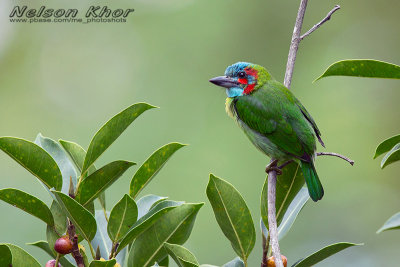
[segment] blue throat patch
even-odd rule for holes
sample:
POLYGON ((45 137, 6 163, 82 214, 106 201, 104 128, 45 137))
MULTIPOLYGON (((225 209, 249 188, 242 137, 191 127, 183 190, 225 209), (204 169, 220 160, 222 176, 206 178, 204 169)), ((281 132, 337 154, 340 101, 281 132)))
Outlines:
POLYGON ((230 87, 232 88, 227 88, 226 91, 227 96, 230 97, 242 96, 243 94, 244 89, 240 87, 230 87))

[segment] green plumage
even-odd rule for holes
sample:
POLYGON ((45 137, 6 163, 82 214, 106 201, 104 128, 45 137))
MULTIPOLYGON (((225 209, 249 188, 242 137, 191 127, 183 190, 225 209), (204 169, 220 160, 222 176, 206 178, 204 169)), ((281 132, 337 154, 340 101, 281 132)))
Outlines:
POLYGON ((316 137, 324 145, 320 137, 320 132, 315 122, 305 108, 296 98, 284 85, 273 79, 266 69, 257 65, 246 63, 238 63, 227 68, 226 75, 226 79, 230 79, 233 84, 235 80, 237 84, 227 89, 228 97, 226 104, 227 111, 238 123, 248 137, 257 148, 270 157, 281 161, 294 160, 300 164, 306 181, 310 196, 315 201, 321 200, 324 192, 314 166, 314 160, 316 148, 316 137), (232 92, 241 91, 237 88, 243 88, 243 94, 232 96, 232 92), (242 80, 243 73, 238 73, 245 70, 246 76, 242 80), (247 88, 249 85, 253 88, 250 92, 247 88))

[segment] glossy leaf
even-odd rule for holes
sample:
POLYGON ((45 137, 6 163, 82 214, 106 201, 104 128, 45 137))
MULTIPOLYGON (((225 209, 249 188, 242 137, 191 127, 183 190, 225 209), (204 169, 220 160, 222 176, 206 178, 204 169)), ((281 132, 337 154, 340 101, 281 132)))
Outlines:
MULTIPOLYGON (((59 140, 60 143, 67 152, 77 168, 79 172, 80 173, 81 173, 84 161, 86 154, 86 152, 80 145, 73 142, 63 140, 59 140)), ((100 193, 98 198, 101 205, 104 210, 106 211, 106 205, 105 192, 101 192, 103 193, 100 193)), ((89 174, 90 175, 97 170, 94 164, 93 163, 89 168, 84 177, 82 178, 86 178, 89 174)))
POLYGON ((321 76, 316 79, 316 81, 322 78, 330 76, 351 76, 360 77, 375 78, 379 78, 400 79, 400 66, 394 64, 376 60, 364 59, 358 59, 354 60, 345 60, 339 61, 331 65, 321 76))
POLYGON ((227 182, 210 174, 210 179, 206 190, 207 196, 212 206, 217 221, 224 234, 229 240, 236 254, 246 261, 254 246, 256 238, 254 224, 249 210, 242 196, 234 187, 234 186, 227 182))
POLYGON ((400 134, 395 136, 394 136, 387 139, 380 143, 376 149, 374 157, 374 159, 383 154, 391 150, 396 144, 400 143, 400 134))
POLYGON ((36 267, 40 267, 40 265, 38 261, 27 252, 21 248, 17 246, 12 244, 4 243, 5 244, 0 244, 0 246, 4 245, 7 246, 12 256, 12 266, 16 267, 23 266, 36 267))
MULTIPOLYGON (((203 204, 182 204, 164 215, 149 228, 139 236, 137 238, 134 242, 130 251, 128 259, 128 266, 133 267, 145 267, 152 266, 154 262, 156 262, 163 258, 168 254, 164 248, 164 243, 167 242, 177 244, 183 244, 188 238, 192 229, 196 215, 203 204)), ((164 202, 159 203, 163 204, 164 202)))
MULTIPOLYGON (((38 242, 29 243, 26 245, 31 245, 40 248, 47 253, 50 257, 55 258, 56 256, 56 255, 52 250, 49 245, 46 241, 36 241, 38 242)), ((69 255, 65 255, 59 259, 59 261, 63 267, 74 267, 75 265, 70 262, 72 261, 67 260, 66 257, 68 257, 73 258, 69 255)), ((2 266, 1 264, 0 266, 2 266)))
POLYGON ((130 184, 130 191, 129 193, 131 197, 135 199, 140 192, 151 180, 160 170, 168 160, 174 153, 185 145, 178 143, 170 143, 160 148, 151 155, 143 164, 138 170, 133 177, 130 184))
POLYGON ((179 267, 199 267, 199 264, 195 256, 187 249, 182 246, 174 244, 164 243, 164 247, 169 255, 172 257, 179 267))
POLYGON ((245 265, 243 261, 238 257, 236 257, 236 258, 229 262, 223 265, 222 267, 245 267, 245 265))
POLYGON ((161 201, 168 199, 165 197, 149 194, 151 195, 146 195, 141 198, 137 201, 138 213, 138 219, 139 219, 149 212, 150 209, 161 201))
POLYGON ((91 202, 99 196, 104 190, 110 186, 130 167, 136 163, 125 161, 119 160, 121 161, 115 161, 108 164, 93 173, 84 179, 81 183, 77 191, 76 197, 75 199, 84 206, 91 202))
POLYGON ((116 265, 116 260, 114 259, 110 260, 104 261, 99 260, 95 260, 90 263, 89 267, 114 267, 115 263, 116 265))
POLYGON ((163 201, 150 210, 150 211, 138 220, 131 228, 122 239, 118 247, 117 252, 118 253, 125 247, 133 241, 137 237, 156 222, 160 218, 167 213, 178 206, 182 205, 182 202, 168 201, 163 201))
MULTIPOLYGON (((302 209, 309 199, 308 189, 303 187, 296 196, 292 202, 287 210, 279 227, 278 228, 278 239, 281 240, 287 233, 291 228, 298 215, 302 209)), ((268 235, 268 230, 265 225, 263 221, 261 219, 260 225, 261 223, 261 228, 264 235, 266 238, 268 235)))
POLYGON ((43 221, 50 226, 54 226, 54 222, 52 214, 50 210, 45 203, 44 203, 39 199, 29 194, 19 190, 11 188, 0 189, 0 199, 38 218, 43 221))
MULTIPOLYGON (((107 231, 107 225, 108 223, 102 210, 96 210, 95 215, 96 222, 97 226, 97 231, 95 236, 91 242, 92 246, 95 248, 99 247, 101 257, 107 260, 111 252, 112 246, 112 241, 109 237, 107 231)), ((117 255, 116 260, 122 267, 125 260, 125 257, 127 252, 127 248, 126 248, 117 255)), ((106 216, 110 217, 110 213, 108 211, 106 216)))
MULTIPOLYGON (((279 176, 279 179, 277 179, 276 188, 276 209, 277 225, 280 225, 287 210, 290 204, 306 182, 303 175, 301 169, 297 163, 292 162, 283 168, 283 174, 279 176)), ((268 184, 267 178, 264 184, 261 197, 261 213, 262 219, 265 225, 268 228, 268 184)))
POLYGON ((77 180, 77 175, 74 167, 67 154, 61 146, 55 141, 49 138, 45 137, 39 133, 36 138, 35 143, 45 150, 56 162, 62 175, 62 187, 61 191, 66 194, 68 194, 70 185, 70 179, 72 179, 72 182, 75 188, 77 180))
POLYGON ((168 267, 169 265, 169 259, 168 255, 158 262, 159 265, 163 267, 168 267))
POLYGON ((96 233, 97 228, 95 219, 92 214, 75 200, 68 196, 60 192, 52 191, 64 212, 67 216, 73 223, 76 228, 83 238, 89 241, 93 239, 96 233))
POLYGON ((1 244, 0 245, 0 266, 6 266, 4 267, 11 266, 12 264, 12 255, 10 250, 7 245, 1 244))
POLYGON ((384 156, 381 162, 381 167, 382 169, 389 165, 390 164, 400 160, 400 143, 398 143, 384 156))
POLYGON ((384 224, 377 232, 377 233, 381 233, 381 232, 389 230, 400 229, 400 212, 398 213, 397 213, 388 219, 384 224))
POLYGON ((117 242, 115 241, 120 241, 121 238, 128 232, 131 227, 137 220, 138 210, 135 202, 129 195, 125 194, 123 198, 115 205, 110 214, 109 221, 107 228, 108 234, 112 241, 117 242))
POLYGON ((116 115, 103 125, 99 131, 95 135, 91 141, 84 162, 82 169, 83 174, 101 155, 124 131, 133 121, 145 111, 155 107, 150 105, 146 103, 138 103, 133 105, 132 105, 116 115))
POLYGON ((52 250, 53 254, 57 254, 56 253, 54 249, 54 245, 57 239, 66 232, 67 228, 67 218, 64 212, 60 206, 57 201, 53 201, 50 207, 50 211, 52 212, 54 220, 55 226, 55 227, 50 226, 48 225, 46 229, 46 235, 47 241, 51 250, 52 250))
MULTIPOLYGON (((80 173, 81 173, 85 157, 86 157, 86 152, 79 144, 72 142, 60 139, 59 141, 61 145, 65 150, 68 154, 74 163, 80 173)), ((89 175, 95 171, 96 169, 94 165, 91 165, 91 166, 88 171, 89 175)))
POLYGON ((56 163, 52 157, 44 150, 39 146, 33 143, 26 140, 12 137, 0 137, 0 149, 2 150, 22 166, 30 172, 35 176, 44 184, 50 189, 55 188, 56 190, 60 190, 62 186, 62 176, 60 171, 56 163))
POLYGON ((341 243, 330 244, 332 245, 327 246, 316 252, 305 258, 295 263, 292 267, 296 266, 297 267, 307 267, 312 266, 335 254, 349 247, 360 245, 364 245, 362 244, 358 244, 343 242, 339 242, 341 243))

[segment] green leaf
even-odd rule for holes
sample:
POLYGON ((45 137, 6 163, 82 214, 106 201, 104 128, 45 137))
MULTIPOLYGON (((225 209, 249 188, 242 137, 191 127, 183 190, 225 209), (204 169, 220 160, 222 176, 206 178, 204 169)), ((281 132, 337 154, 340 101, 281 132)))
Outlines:
POLYGON ((29 194, 19 190, 11 188, 0 189, 0 199, 38 218, 43 221, 50 226, 54 226, 54 222, 52 214, 50 210, 45 203, 44 203, 39 199, 29 194))
POLYGON ((54 245, 57 239, 66 232, 67 226, 67 218, 65 214, 59 204, 55 201, 53 201, 50 207, 50 211, 52 212, 54 220, 55 226, 55 227, 50 226, 48 225, 46 229, 46 235, 47 241, 51 250, 52 250, 53 254, 57 254, 56 253, 54 249, 54 245))
POLYGON ((129 193, 131 197, 135 199, 140 192, 152 179, 160 170, 168 160, 176 151, 185 146, 185 145, 178 143, 170 143, 160 148, 151 155, 143 164, 138 170, 133 177, 130 184, 130 191, 129 193))
POLYGON ((54 191, 50 191, 54 194, 57 200, 67 217, 71 220, 78 231, 82 236, 85 240, 89 241, 93 239, 96 233, 97 226, 95 219, 91 213, 76 201, 70 197, 60 192, 54 191))
MULTIPOLYGON (((82 169, 86 155, 86 151, 78 144, 73 142, 62 140, 60 139, 59 141, 62 146, 69 155, 72 160, 80 173, 82 172, 82 169)), ((90 165, 92 166, 87 170, 89 175, 95 171, 96 169, 94 165, 90 165)))
POLYGON ((57 164, 62 175, 62 187, 61 192, 68 194, 70 185, 70 179, 72 179, 73 185, 76 186, 77 179, 77 175, 74 167, 69 158, 67 154, 61 146, 55 141, 49 138, 43 136, 39 133, 36 138, 35 143, 45 150, 54 159, 57 164))
POLYGON ((96 198, 107 188, 113 184, 128 168, 136 163, 126 161, 118 160, 110 163, 101 168, 90 175, 82 181, 77 191, 76 197, 75 199, 84 206, 91 202, 96 198))
POLYGON ((292 267, 296 266, 297 267, 307 267, 312 266, 335 254, 349 247, 360 245, 364 245, 362 244, 357 244, 344 242, 340 242, 338 243, 332 244, 323 248, 320 250, 299 261, 292 266, 292 267))
POLYGON ((210 174, 210 179, 206 190, 207 196, 211 204, 218 223, 224 234, 229 240, 236 254, 246 261, 254 246, 256 238, 254 224, 249 210, 242 196, 234 187, 234 186, 227 182, 210 174))
POLYGON ((164 247, 169 255, 172 257, 179 267, 199 267, 199 264, 197 260, 193 254, 187 249, 182 246, 174 244, 164 243, 164 247))
POLYGON ((136 222, 138 213, 138 209, 135 202, 129 195, 125 194, 123 198, 115 205, 110 214, 109 222, 107 228, 108 234, 112 241, 117 242, 128 232, 132 225, 136 222))
POLYGON ((138 213, 138 219, 142 217, 147 213, 148 213, 151 208, 160 202, 167 199, 167 197, 165 197, 149 194, 151 195, 146 195, 141 198, 137 201, 138 213))
POLYGON ((387 166, 392 163, 400 160, 400 143, 398 143, 384 156, 381 162, 381 167, 382 169, 386 167, 387 166))
POLYGON ((400 135, 396 135, 385 140, 381 143, 380 143, 376 149, 375 156, 374 154, 374 159, 383 154, 391 150, 396 144, 400 143, 400 135))
MULTIPOLYGON (((297 163, 292 162, 286 166, 283 170, 283 174, 279 176, 279 179, 277 179, 276 188, 276 209, 277 225, 280 225, 287 210, 290 204, 298 193, 305 183, 305 180, 301 169, 297 163)), ((267 177, 264 184, 261 197, 261 213, 262 219, 265 225, 268 229, 268 182, 267 177)))
MULTIPOLYGON (((81 172, 86 154, 86 152, 80 145, 73 142, 62 140, 60 138, 59 142, 67 152, 77 168, 79 172, 80 174, 81 172)), ((105 192, 101 192, 98 197, 100 204, 105 211, 106 211, 106 203, 105 192)), ((89 175, 90 175, 97 170, 93 163, 89 168, 88 170, 83 178, 85 178, 89 175)))
MULTIPOLYGON (((188 238, 192 229, 196 215, 203 204, 199 203, 200 204, 183 204, 175 208, 163 216, 137 238, 134 242, 130 251, 128 259, 128 266, 133 267, 146 267, 150 266, 155 262, 164 258, 168 254, 164 248, 164 242, 167 242, 177 244, 183 244, 188 238)), ((159 203, 163 204, 164 202, 159 203)))
POLYGON ((8 267, 6 266, 11 266, 12 262, 12 255, 10 250, 7 245, 1 244, 0 247, 0 266, 3 266, 8 267))
POLYGON ((116 265, 116 260, 114 259, 106 261, 95 260, 90 263, 89 267, 114 267, 115 263, 116 265))
POLYGON ((238 257, 236 257, 236 258, 229 262, 223 265, 222 267, 245 267, 245 265, 243 261, 238 257))
POLYGON ((12 266, 15 267, 29 266, 30 267, 40 267, 40 265, 38 261, 27 252, 21 248, 17 246, 12 244, 4 243, 5 244, 0 244, 0 246, 4 245, 7 246, 12 256, 12 266))
MULTIPOLYGON (((57 257, 56 256, 56 255, 51 249, 49 245, 46 241, 36 241, 38 242, 28 243, 27 244, 27 245, 31 245, 40 248, 53 258, 57 257)), ((75 265, 70 262, 72 261, 67 260, 66 257, 68 256, 71 258, 73 258, 69 255, 67 255, 60 257, 59 261, 63 267, 74 267, 75 265)), ((1 264, 0 266, 2 266, 1 264)))
POLYGON ((117 252, 118 253, 125 247, 129 244, 138 236, 155 223, 158 219, 178 206, 182 205, 182 202, 168 201, 163 201, 158 204, 152 208, 149 212, 139 219, 131 228, 122 239, 118 247, 117 252))
MULTIPOLYGON (((278 228, 278 239, 281 240, 287 233, 291 228, 298 215, 302 209, 309 199, 308 189, 303 187, 296 196, 290 205, 285 214, 283 218, 282 222, 278 228)), ((266 238, 268 235, 268 230, 263 221, 261 219, 261 228, 264 235, 266 238)))
POLYGON ((88 151, 86 155, 82 169, 83 174, 104 152, 123 132, 133 121, 145 111, 155 107, 150 105, 146 103, 138 103, 129 107, 113 117, 106 123, 102 127, 95 135, 92 140, 89 146, 88 151))
POLYGON ((169 265, 169 258, 167 255, 166 257, 158 262, 159 266, 166 267, 170 266, 169 265))
POLYGON ((26 140, 12 137, 0 137, 0 149, 2 150, 22 166, 34 175, 50 189, 55 188, 56 190, 60 190, 62 186, 62 176, 60 171, 55 161, 47 152, 37 145, 33 143, 26 140))
POLYGON ((360 77, 375 78, 379 78, 400 79, 400 66, 394 64, 381 61, 365 59, 357 60, 345 60, 339 61, 329 66, 327 70, 319 77, 315 81, 325 77, 332 76, 351 76, 360 77))
POLYGON ((400 229, 400 212, 398 213, 397 213, 388 219, 384 224, 377 232, 377 234, 381 233, 381 232, 389 230, 400 229))
MULTIPOLYGON (((99 247, 101 257, 105 259, 109 259, 109 256, 111 252, 112 246, 112 242, 108 235, 107 230, 107 226, 108 222, 105 218, 104 211, 100 210, 96 210, 95 215, 96 222, 97 226, 97 231, 95 236, 91 242, 92 246, 95 248, 99 247)), ((117 262, 122 266, 125 261, 125 257, 127 252, 127 248, 124 248, 116 257, 117 262)), ((111 212, 107 212, 107 216, 109 217, 111 212)))

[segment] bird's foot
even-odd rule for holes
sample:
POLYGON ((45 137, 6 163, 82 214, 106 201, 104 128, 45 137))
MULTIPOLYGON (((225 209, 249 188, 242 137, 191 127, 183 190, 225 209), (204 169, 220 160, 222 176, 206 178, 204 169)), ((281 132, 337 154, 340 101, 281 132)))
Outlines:
POLYGON ((282 174, 282 170, 277 166, 278 160, 275 159, 275 160, 271 162, 271 163, 266 166, 265 172, 268 173, 271 171, 274 171, 278 174, 276 175, 280 175, 282 174))

